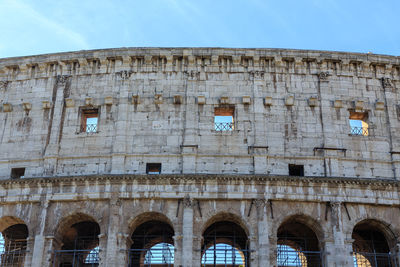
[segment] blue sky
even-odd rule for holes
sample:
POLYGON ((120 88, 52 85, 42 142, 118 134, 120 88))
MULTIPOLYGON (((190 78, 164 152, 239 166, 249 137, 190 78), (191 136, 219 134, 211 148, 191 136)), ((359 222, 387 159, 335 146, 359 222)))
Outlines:
POLYGON ((147 46, 156 47, 240 47, 287 48, 363 52, 370 52, 381 54, 400 55, 400 0, 250 0, 138 0, 128 1, 116 0, 112 1, 98 0, 0 0, 0 57, 5 57, 102 48, 147 46))

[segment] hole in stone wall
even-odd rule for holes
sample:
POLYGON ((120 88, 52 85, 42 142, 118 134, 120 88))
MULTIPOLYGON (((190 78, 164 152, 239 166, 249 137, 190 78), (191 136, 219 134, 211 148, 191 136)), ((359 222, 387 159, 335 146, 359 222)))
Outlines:
POLYGON ((292 176, 304 176, 304 165, 301 165, 289 164, 289 175, 292 176))
POLYGON ((12 168, 11 171, 11 177, 12 179, 16 179, 23 178, 25 174, 25 168, 12 168))
POLYGON ((149 174, 161 174, 161 168, 162 164, 160 163, 146 163, 146 173, 149 174))

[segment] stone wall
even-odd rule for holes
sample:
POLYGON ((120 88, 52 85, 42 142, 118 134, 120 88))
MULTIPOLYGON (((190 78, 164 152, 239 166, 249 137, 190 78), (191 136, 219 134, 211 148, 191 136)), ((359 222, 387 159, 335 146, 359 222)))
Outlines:
POLYGON ((400 82, 400 62, 398 57, 380 55, 314 51, 259 49, 181 48, 122 48, 0 59, 0 177, 8 179, 12 168, 25 167, 25 177, 59 176, 101 174, 144 174, 148 162, 162 162, 162 173, 170 174, 191 173, 259 174, 288 175, 288 164, 304 165, 305 176, 381 178, 397 178, 400 147, 400 127, 397 89, 400 82), (223 106, 234 108, 234 131, 217 132, 214 128, 214 108, 223 106), (350 135, 349 115, 351 111, 363 112, 368 115, 369 136, 350 135), (99 112, 98 132, 90 134, 81 131, 81 112, 86 108, 97 108, 99 112))
POLYGON ((326 266, 353 266, 352 249, 352 232, 357 224, 364 221, 374 222, 374 226, 383 232, 396 257, 400 258, 400 251, 394 250, 399 246, 400 226, 399 216, 400 194, 398 182, 323 178, 305 178, 301 180, 292 177, 251 175, 247 176, 213 175, 175 175, 145 176, 129 175, 127 176, 90 176, 86 177, 10 180, 1 182, 0 231, 17 222, 26 224, 29 230, 28 255, 33 257, 26 266, 52 266, 53 250, 60 248, 63 233, 73 224, 83 220, 90 220, 98 223, 100 227, 100 266, 127 266, 127 251, 130 245, 130 237, 138 224, 155 219, 164 220, 174 228, 175 266, 200 266, 202 236, 205 229, 214 222, 228 220, 236 223, 244 229, 249 239, 250 255, 249 266, 276 266, 277 230, 286 221, 295 219, 311 228, 316 234, 322 254, 322 263, 326 266))

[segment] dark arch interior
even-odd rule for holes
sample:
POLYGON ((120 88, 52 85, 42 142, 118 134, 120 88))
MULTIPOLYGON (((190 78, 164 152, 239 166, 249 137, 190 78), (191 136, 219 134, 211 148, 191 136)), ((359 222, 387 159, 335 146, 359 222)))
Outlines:
POLYGON ((364 222, 355 226, 352 235, 353 241, 353 251, 358 265, 373 266, 380 266, 384 267, 395 266, 393 260, 390 255, 390 248, 386 239, 382 231, 377 228, 372 222, 364 222))
MULTIPOLYGON (((144 258, 146 254, 153 246, 161 243, 174 245, 173 236, 174 238, 174 230, 169 224, 162 221, 156 220, 150 220, 138 226, 133 233, 131 237, 133 242, 131 248, 129 258, 129 266, 144 266, 144 258)), ((147 266, 171 266, 167 264, 171 261, 173 251, 166 250, 161 252, 160 259, 154 259, 159 264, 151 264, 148 262, 147 266)))
POLYGON ((81 221, 83 222, 76 223, 67 228, 62 235, 62 241, 63 245, 60 251, 55 251, 54 266, 64 267, 81 266, 89 267, 98 266, 98 252, 93 252, 94 248, 98 247, 99 243, 98 235, 100 234, 100 229, 99 225, 95 222, 89 221, 81 221))
POLYGON ((277 257, 278 261, 278 266, 294 266, 289 263, 294 262, 300 266, 317 267, 322 266, 321 255, 319 247, 319 241, 313 230, 306 225, 295 220, 285 222, 279 227, 277 236, 278 240, 278 253, 277 257))
POLYGON ((87 221, 74 224, 69 228, 66 231, 63 235, 63 241, 62 239, 63 245, 62 250, 74 250, 91 249, 95 248, 98 244, 98 236, 100 233, 100 229, 99 225, 95 222, 87 221))
POLYGON ((215 249, 218 244, 226 244, 231 246, 237 249, 242 253, 244 257, 245 265, 248 266, 249 258, 249 244, 248 237, 244 229, 239 225, 233 222, 229 221, 219 221, 211 225, 204 231, 203 236, 203 240, 202 255, 211 256, 211 260, 202 258, 202 266, 218 266, 222 264, 229 264, 220 266, 236 266, 236 262, 242 261, 238 259, 237 261, 231 258, 222 258, 218 255, 231 255, 236 253, 230 252, 231 248, 227 247, 227 251, 219 251, 215 249), (216 250, 210 252, 207 250, 212 247, 216 250), (221 260, 226 261, 223 263, 221 263, 221 260))
POLYGON ((5 229, 2 233, 4 241, 4 243, 0 245, 3 247, 3 254, 1 258, 1 266, 24 266, 24 261, 27 244, 27 239, 29 234, 28 231, 28 227, 24 224, 15 224, 5 229))

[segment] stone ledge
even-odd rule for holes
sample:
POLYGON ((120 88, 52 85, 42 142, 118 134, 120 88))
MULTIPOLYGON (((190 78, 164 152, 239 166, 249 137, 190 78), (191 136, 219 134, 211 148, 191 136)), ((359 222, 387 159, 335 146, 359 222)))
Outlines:
POLYGON ((13 179, 0 180, 0 185, 13 184, 24 184, 63 183, 76 182, 97 181, 101 182, 134 180, 138 181, 142 180, 149 181, 184 181, 205 182, 210 180, 225 181, 262 182, 260 183, 273 182, 283 182, 309 184, 322 184, 326 183, 331 184, 341 184, 381 186, 387 186, 400 187, 400 181, 391 179, 378 179, 356 178, 328 177, 319 177, 307 176, 303 177, 278 175, 253 175, 205 174, 171 174, 149 175, 105 174, 107 175, 88 175, 76 176, 54 177, 52 178, 48 177, 13 179))

